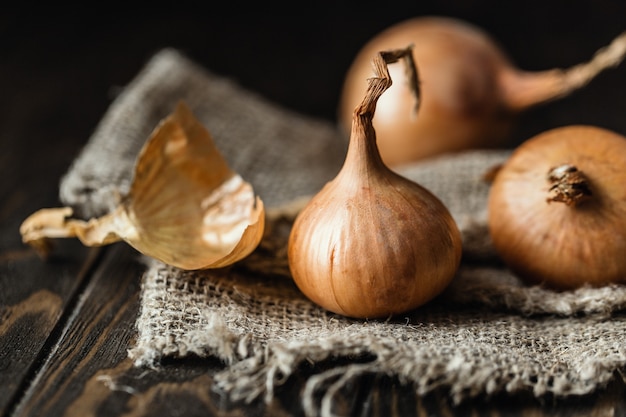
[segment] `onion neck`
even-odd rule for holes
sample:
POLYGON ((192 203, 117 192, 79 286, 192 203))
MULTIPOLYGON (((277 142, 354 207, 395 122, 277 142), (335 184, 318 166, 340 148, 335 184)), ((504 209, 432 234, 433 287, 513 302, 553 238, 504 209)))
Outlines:
POLYGON ((376 141, 376 133, 372 121, 373 113, 361 113, 355 111, 353 117, 352 127, 350 139, 346 157, 342 171, 352 174, 357 178, 365 179, 370 177, 372 173, 383 172, 388 169, 384 163, 380 154, 376 141))
POLYGON ((354 109, 350 140, 347 153, 342 172, 348 172, 356 175, 356 178, 370 178, 372 173, 390 171, 383 161, 376 142, 376 134, 373 124, 373 120, 378 99, 393 84, 388 68, 388 64, 396 62, 402 59, 405 63, 406 76, 411 90, 416 100, 415 111, 417 111, 420 95, 419 83, 417 69, 413 60, 412 50, 413 46, 411 45, 406 48, 380 52, 375 56, 373 61, 374 77, 368 79, 368 85, 363 101, 354 109))
POLYGON ((582 202, 590 198, 592 194, 587 177, 573 165, 565 163, 552 168, 548 171, 547 179, 550 184, 549 192, 548 203, 555 202, 562 202, 569 206, 576 206, 582 202))
POLYGON ((500 85, 506 107, 514 111, 520 111, 532 106, 564 97, 585 86, 600 73, 609 68, 618 66, 626 55, 626 31, 618 36, 607 46, 597 51, 590 61, 576 65, 567 69, 554 69, 536 72, 523 71, 512 68, 508 68, 502 71, 498 81, 500 85))

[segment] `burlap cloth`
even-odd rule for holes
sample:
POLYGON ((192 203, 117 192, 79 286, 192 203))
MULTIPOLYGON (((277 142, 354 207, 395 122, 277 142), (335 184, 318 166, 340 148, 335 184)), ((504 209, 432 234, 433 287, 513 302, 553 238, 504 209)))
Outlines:
POLYGON ((165 49, 156 54, 111 105, 87 144, 60 183, 61 201, 75 207, 83 217, 97 216, 109 211, 129 188, 138 150, 161 119, 171 112, 178 100, 184 100, 213 135, 217 145, 234 170, 251 183, 270 211, 266 237, 256 252, 239 264, 218 271, 186 272, 149 259, 142 280, 141 307, 136 322, 138 337, 129 354, 137 367, 158 365, 163 357, 181 358, 191 354, 222 359, 227 367, 215 377, 215 388, 236 400, 272 399, 275 387, 284 382, 300 365, 338 358, 347 359, 308 378, 302 400, 307 414, 328 413, 331 400, 339 388, 363 373, 378 372, 397 377, 423 395, 436 388, 447 390, 456 402, 478 395, 526 390, 539 397, 549 393, 558 396, 587 394, 623 374, 626 364, 626 286, 614 286, 557 293, 540 287, 526 287, 500 264, 491 246, 486 227, 486 198, 490 187, 481 179, 486 170, 505 159, 509 151, 476 151, 440 158, 399 169, 401 173, 430 189, 447 205, 461 229, 464 242, 464 260, 457 277, 443 295, 420 309, 389 320, 352 320, 323 311, 300 294, 290 278, 284 248, 295 210, 288 203, 313 193, 336 174, 342 162, 347 143, 333 124, 287 110, 194 63, 176 50, 165 49))

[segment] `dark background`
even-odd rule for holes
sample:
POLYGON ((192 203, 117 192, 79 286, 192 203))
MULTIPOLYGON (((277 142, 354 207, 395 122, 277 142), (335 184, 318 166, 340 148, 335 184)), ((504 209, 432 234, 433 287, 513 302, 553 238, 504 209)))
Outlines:
MULTIPOLYGON (((14 165, 15 176, 2 180, 18 182, 27 189, 29 182, 37 181, 39 168, 45 168, 54 175, 62 175, 86 141, 115 96, 138 72, 150 57, 163 47, 176 47, 213 72, 233 78, 242 85, 263 95, 279 104, 313 116, 334 120, 342 79, 354 55, 367 40, 391 24, 413 16, 435 14, 459 17, 482 27, 497 41, 520 69, 534 70, 567 67, 589 59, 598 48, 605 45, 626 28, 626 2, 602 0, 586 1, 514 1, 476 0, 460 2, 445 1, 414 1, 406 5, 391 2, 369 3, 322 2, 294 4, 293 9, 274 9, 258 2, 253 10, 247 4, 230 3, 229 10, 217 10, 208 3, 155 5, 128 10, 128 5, 88 5, 89 9, 45 10, 30 5, 1 12, 0 18, 0 163, 14 165)), ((521 140, 542 130, 564 124, 585 123, 600 125, 626 134, 626 68, 625 64, 603 73, 585 88, 564 99, 540 106, 526 113, 514 135, 521 140)))

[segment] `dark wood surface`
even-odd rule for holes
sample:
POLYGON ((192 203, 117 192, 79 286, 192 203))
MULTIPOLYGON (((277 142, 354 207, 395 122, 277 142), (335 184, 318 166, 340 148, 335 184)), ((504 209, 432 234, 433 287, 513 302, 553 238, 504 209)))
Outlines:
MULTIPOLYGON (((157 369, 135 369, 126 356, 135 336, 134 321, 138 311, 141 270, 133 250, 122 243, 99 249, 88 249, 73 240, 59 241, 53 258, 45 262, 21 243, 18 227, 27 215, 44 206, 58 206, 58 183, 117 93, 132 79, 152 54, 164 46, 178 47, 200 63, 285 106, 333 121, 342 77, 358 47, 379 30, 400 19, 420 14, 449 14, 470 20, 490 30, 521 68, 534 69, 569 66, 589 58, 596 49, 626 28, 626 4, 602 0, 579 2, 519 2, 467 1, 462 7, 451 2, 419 2, 411 7, 379 7, 323 5, 309 14, 283 17, 271 14, 225 15, 203 10, 154 10, 126 13, 94 9, 90 12, 44 13, 22 8, 0 14, 0 287, 0 416, 207 416, 280 416, 303 415, 297 399, 305 377, 316 369, 304 367, 280 389, 274 403, 231 404, 210 389, 213 373, 224 365, 213 359, 167 360, 157 369)), ((357 416, 394 415, 427 416, 471 415, 516 416, 626 416, 626 386, 618 374, 612 384, 587 397, 533 399, 531 393, 482 398, 453 407, 444 391, 420 398, 394 378, 369 374, 341 392, 335 411, 357 416)), ((596 78, 587 88, 566 99, 528 111, 514 135, 520 140, 552 126, 574 123, 598 124, 626 135, 626 65, 596 78)))

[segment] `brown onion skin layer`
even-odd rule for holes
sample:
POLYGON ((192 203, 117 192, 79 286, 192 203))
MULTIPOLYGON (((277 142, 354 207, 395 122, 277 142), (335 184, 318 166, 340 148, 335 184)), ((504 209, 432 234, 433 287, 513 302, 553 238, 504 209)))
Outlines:
POLYGON ((626 283, 626 138, 614 132, 594 126, 575 125, 552 129, 529 139, 517 148, 497 173, 491 186, 488 204, 488 225, 495 249, 510 269, 529 284, 540 284, 557 289, 574 289, 585 285, 597 287, 613 283, 626 283), (546 178, 550 169, 565 163, 575 166, 587 176, 592 196, 576 205, 547 201, 549 184, 546 178))
POLYGON ((291 272, 296 285, 308 298, 329 311, 353 318, 385 318, 417 308, 441 293, 450 283, 458 269, 461 256, 461 239, 454 220, 446 212, 441 202, 421 187, 400 180, 395 184, 353 184, 349 187, 340 179, 329 183, 297 219, 290 237, 288 256, 291 260, 291 272), (413 202, 401 197, 412 194, 413 202), (399 198, 389 198, 389 193, 395 193, 399 198), (357 218, 355 212, 361 213, 357 218))
POLYGON ((353 318, 387 318, 419 307, 441 293, 450 283, 458 270, 462 253, 462 240, 456 222, 442 202, 427 189, 397 174, 384 165, 376 148, 375 134, 367 118, 355 117, 350 144, 344 165, 336 177, 325 185, 298 215, 291 230, 288 245, 288 255, 291 274, 297 286, 308 298, 329 311, 353 318))

